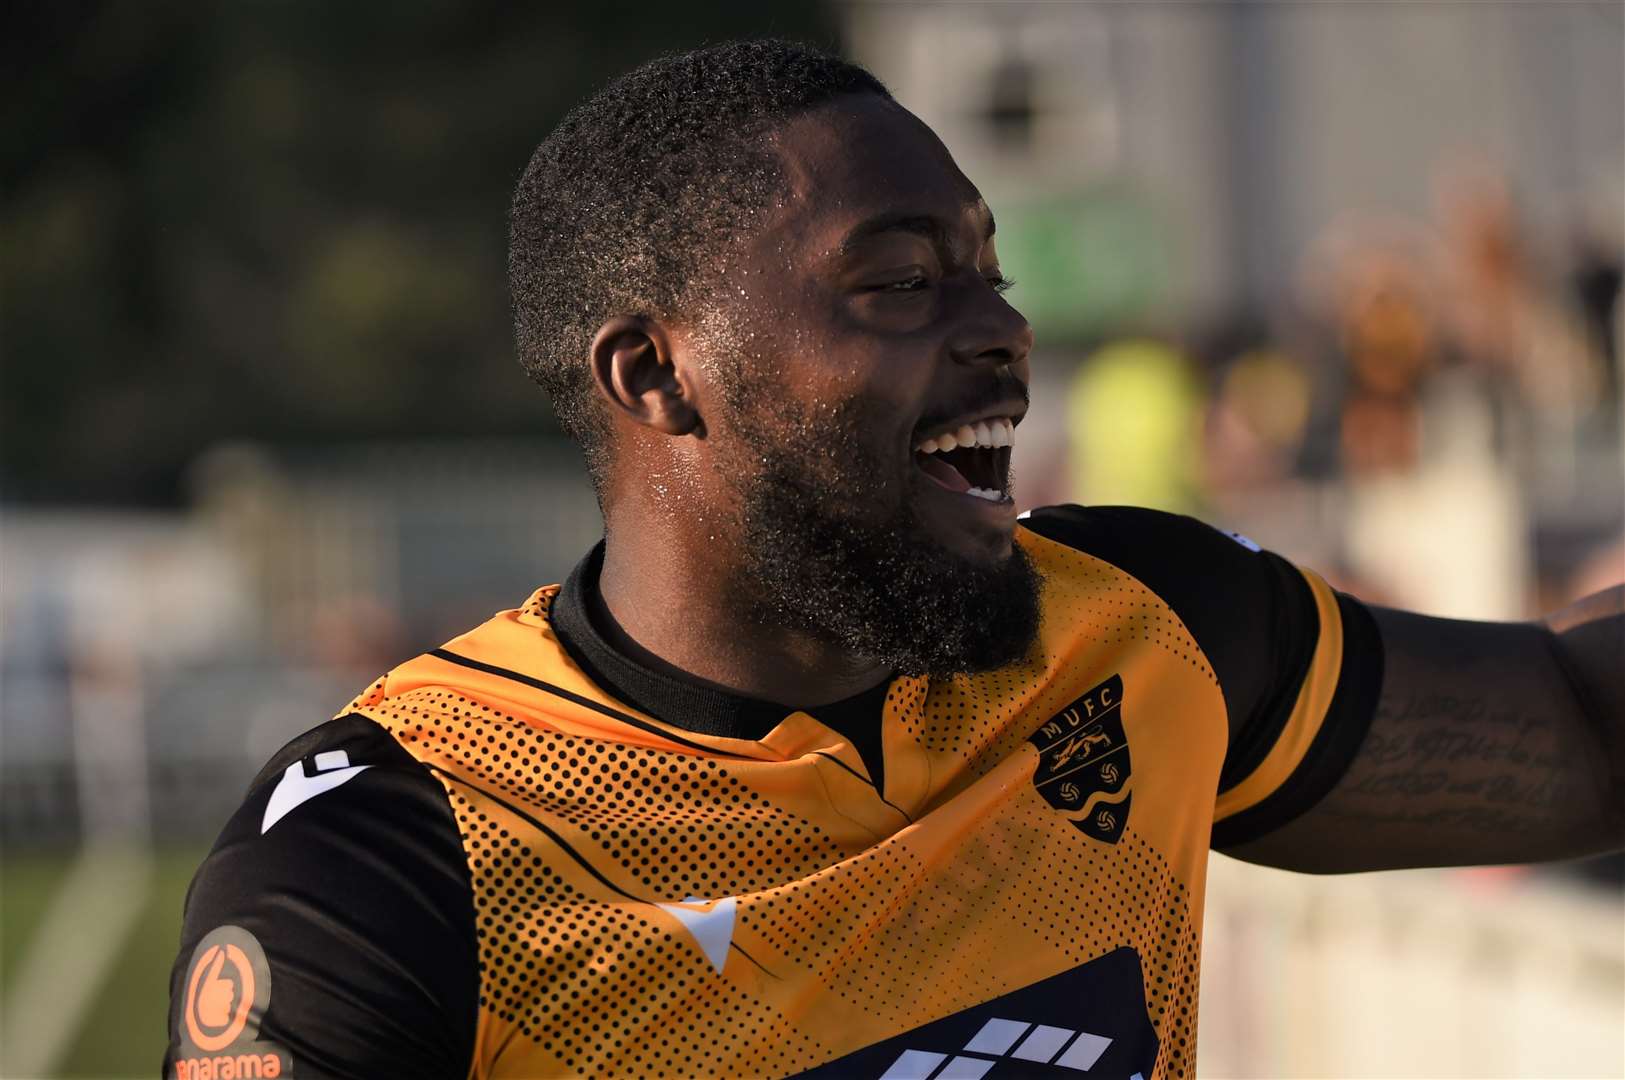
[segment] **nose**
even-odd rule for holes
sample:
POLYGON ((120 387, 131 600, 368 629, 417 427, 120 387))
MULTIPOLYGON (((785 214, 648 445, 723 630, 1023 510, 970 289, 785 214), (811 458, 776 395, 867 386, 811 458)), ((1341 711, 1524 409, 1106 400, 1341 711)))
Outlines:
POLYGON ((1008 366, 1025 382, 1027 361, 1034 341, 1032 328, 1023 315, 979 277, 976 282, 974 298, 967 297, 963 318, 948 339, 948 351, 955 362, 969 366, 997 367, 1008 366))

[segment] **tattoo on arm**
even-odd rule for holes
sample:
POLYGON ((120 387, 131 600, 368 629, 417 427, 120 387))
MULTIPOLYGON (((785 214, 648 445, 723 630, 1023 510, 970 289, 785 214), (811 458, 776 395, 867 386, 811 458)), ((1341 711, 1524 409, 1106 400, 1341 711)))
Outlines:
POLYGON ((1343 785, 1325 807, 1327 813, 1352 825, 1419 827, 1459 834, 1465 842, 1474 836, 1491 836, 1502 843, 1519 834, 1535 841, 1563 828, 1595 805, 1600 793, 1584 747, 1547 719, 1507 707, 1490 698, 1423 691, 1382 700, 1366 744, 1343 785))
POLYGON ((1625 641, 1625 589, 1593 598, 1585 612, 1540 624, 1457 621, 1373 607, 1385 649, 1383 689, 1365 741, 1339 783, 1321 802, 1294 821, 1238 850, 1242 857, 1292 869, 1322 872, 1533 861, 1583 856, 1619 848, 1625 840, 1625 679, 1620 678, 1625 641))

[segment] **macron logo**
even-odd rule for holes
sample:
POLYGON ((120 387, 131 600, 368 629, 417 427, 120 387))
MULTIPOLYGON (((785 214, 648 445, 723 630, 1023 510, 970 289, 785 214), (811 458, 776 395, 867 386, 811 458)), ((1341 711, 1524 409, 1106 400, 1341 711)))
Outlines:
POLYGON ((296 761, 287 768, 271 795, 264 812, 261 831, 262 835, 300 804, 318 795, 341 786, 371 765, 350 766, 347 752, 340 750, 319 753, 313 758, 317 773, 309 776, 305 775, 302 762, 296 761))
POLYGON ((695 940, 716 971, 720 974, 725 966, 735 920, 737 897, 728 897, 714 902, 691 896, 680 903, 655 903, 659 908, 676 918, 695 940))

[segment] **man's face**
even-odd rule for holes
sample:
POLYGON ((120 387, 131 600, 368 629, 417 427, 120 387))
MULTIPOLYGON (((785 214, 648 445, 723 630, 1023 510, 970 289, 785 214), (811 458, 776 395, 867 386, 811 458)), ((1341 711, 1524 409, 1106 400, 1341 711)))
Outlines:
POLYGON ((995 667, 1025 653, 1037 629, 1036 573, 1013 540, 1016 508, 1010 493, 1010 436, 1026 411, 1030 327, 1003 298, 989 211, 933 133, 905 110, 874 95, 847 97, 790 122, 775 141, 788 182, 788 196, 731 256, 719 297, 688 339, 707 381, 704 443, 711 498, 733 504, 748 571, 742 592, 766 616, 795 622, 903 671, 940 674, 995 667))

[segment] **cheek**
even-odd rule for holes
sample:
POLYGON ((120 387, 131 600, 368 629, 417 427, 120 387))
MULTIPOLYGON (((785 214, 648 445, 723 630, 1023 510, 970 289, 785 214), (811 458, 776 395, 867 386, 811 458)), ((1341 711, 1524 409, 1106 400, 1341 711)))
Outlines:
POLYGON ((827 476, 839 475, 851 483, 859 470, 869 470, 889 487, 909 463, 907 442, 930 397, 937 371, 933 359, 940 350, 919 328, 920 314, 867 308, 818 290, 792 291, 786 303, 775 311, 771 324, 756 320, 753 357, 741 356, 740 395, 715 427, 727 446, 725 465, 752 474, 761 468, 760 456, 779 448, 801 451, 808 466, 827 476))
POLYGON ((866 337, 848 350, 831 354, 831 378, 826 393, 861 412, 872 435, 884 434, 898 443, 906 441, 931 397, 937 375, 928 352, 898 347, 896 342, 866 337))
POLYGON ((902 299, 867 294, 847 298, 831 321, 833 354, 846 359, 847 377, 867 383, 870 396, 891 402, 892 406, 910 414, 906 422, 912 424, 939 373, 938 358, 944 354, 940 323, 933 312, 934 301, 930 293, 914 299, 902 299))
POLYGON ((843 315, 845 321, 865 333, 881 338, 915 340, 929 333, 937 322, 936 290, 900 294, 868 293, 848 299, 843 315))

